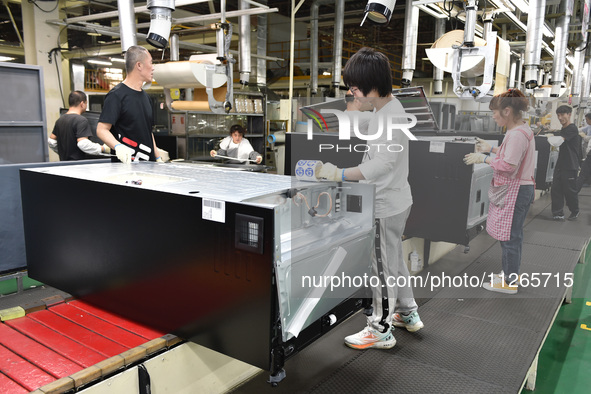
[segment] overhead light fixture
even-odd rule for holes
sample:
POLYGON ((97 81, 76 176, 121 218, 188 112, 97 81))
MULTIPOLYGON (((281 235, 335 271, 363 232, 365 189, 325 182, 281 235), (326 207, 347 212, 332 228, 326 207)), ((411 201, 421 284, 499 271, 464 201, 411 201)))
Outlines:
POLYGON ((15 60, 15 58, 13 57, 4 56, 0 56, 0 60, 1 62, 5 62, 15 60))
POLYGON ((364 13, 364 17, 361 23, 361 27, 367 18, 377 24, 386 24, 390 21, 394 7, 395 7, 396 0, 369 0, 365 8, 364 13))
POLYGON ((121 58, 112 57, 109 59, 113 62, 125 63, 125 59, 121 58))
POLYGON ((108 61, 92 59, 88 59, 90 60, 87 60, 87 63, 100 65, 111 66, 112 66, 112 62, 108 61))
POLYGON ((101 36, 101 34, 97 32, 87 32, 87 35, 92 36, 101 36))

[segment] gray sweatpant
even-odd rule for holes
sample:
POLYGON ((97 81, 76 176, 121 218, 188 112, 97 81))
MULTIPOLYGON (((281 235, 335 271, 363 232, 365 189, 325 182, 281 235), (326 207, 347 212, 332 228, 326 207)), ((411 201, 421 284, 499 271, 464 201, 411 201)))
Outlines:
POLYGON ((368 317, 368 322, 373 328, 383 331, 384 322, 391 328, 392 316, 394 312, 405 313, 417 310, 418 307, 414 299, 412 288, 409 282, 409 271, 402 254, 402 237, 405 226, 411 207, 401 213, 387 218, 375 219, 376 227, 376 235, 374 247, 372 254, 372 276, 380 278, 380 286, 372 286, 373 314, 368 317), (406 280, 396 279, 403 276, 406 280), (405 286, 397 286, 398 283, 405 286))

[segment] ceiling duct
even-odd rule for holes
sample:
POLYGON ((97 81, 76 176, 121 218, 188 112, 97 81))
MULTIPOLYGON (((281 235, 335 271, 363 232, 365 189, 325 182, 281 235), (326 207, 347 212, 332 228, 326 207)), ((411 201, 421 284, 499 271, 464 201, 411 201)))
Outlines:
POLYGON ((133 0, 118 0, 118 12, 121 43, 121 47, 122 53, 126 52, 129 47, 137 45, 137 38, 136 34, 137 30, 136 26, 134 5, 133 0))
POLYGON ((392 13, 395 6, 396 0, 369 0, 365 8, 364 13, 364 17, 360 25, 362 26, 366 19, 369 18, 373 22, 377 24, 388 24, 392 16, 392 13))
POLYGON ((415 68, 416 64, 416 56, 418 32, 419 11, 418 7, 412 5, 413 0, 406 0, 405 13, 405 21, 406 21, 404 30, 403 43, 402 70, 403 72, 401 81, 402 87, 406 87, 410 86, 415 68))
POLYGON ((172 12, 175 8, 174 0, 147 0, 147 6, 150 11, 150 27, 146 41, 153 46, 157 48, 164 48, 167 46, 172 24, 172 12))
MULTIPOLYGON (((244 86, 248 85, 251 71, 251 32, 250 15, 243 15, 239 17, 239 67, 240 83, 244 86)), ((246 10, 250 8, 250 6, 248 2, 244 0, 239 0, 239 10, 246 10)))
POLYGON ((319 41, 318 34, 318 29, 319 9, 320 5, 335 3, 334 0, 314 0, 310 8, 310 41, 310 60, 311 94, 317 94, 318 88, 318 45, 319 41))
MULTIPOLYGON (((433 75, 434 83, 433 92, 435 95, 439 95, 443 93, 443 85, 444 71, 440 68, 433 66, 433 75)), ((445 34, 445 20, 441 18, 437 18, 435 21, 435 34, 434 41, 438 40, 442 36, 445 34)))
POLYGON ((543 30, 546 0, 530 0, 530 7, 528 17, 526 37, 526 43, 524 67, 525 67, 525 85, 526 89, 532 89, 538 86, 538 70, 540 65, 543 34, 543 30))
POLYGON ((565 1, 561 1, 559 14, 561 14, 556 24, 555 31, 554 59, 552 77, 552 86, 550 96, 553 97, 558 97, 560 94, 561 86, 564 80, 564 76, 566 65, 566 55, 569 35, 570 15, 572 14, 573 8, 574 0, 567 0, 565 1))
POLYGON ((338 88, 341 82, 342 64, 342 51, 343 47, 344 25, 344 4, 345 0, 336 0, 335 7, 335 15, 334 38, 333 65, 333 85, 335 93, 335 97, 339 97, 338 92, 338 88))

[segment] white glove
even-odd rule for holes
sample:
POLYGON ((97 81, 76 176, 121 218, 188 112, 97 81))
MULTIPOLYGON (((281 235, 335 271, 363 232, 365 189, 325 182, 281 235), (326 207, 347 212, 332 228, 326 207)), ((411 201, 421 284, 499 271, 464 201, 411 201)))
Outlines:
POLYGON ((163 149, 158 147, 159 148, 157 148, 160 153, 160 157, 164 163, 170 161, 170 157, 169 152, 163 149))
POLYGON ((466 155, 465 156, 463 160, 466 165, 485 163, 485 159, 488 157, 482 153, 470 153, 466 155))
POLYGON ((104 144, 102 145, 103 151, 104 153, 109 154, 111 153, 111 149, 108 145, 104 144))
POLYGON ((484 140, 480 138, 477 138, 477 142, 476 147, 477 152, 490 153, 492 148, 492 147, 489 143, 484 140))
POLYGON ((134 155, 135 151, 132 149, 120 143, 114 146, 117 158, 124 164, 128 164, 132 162, 132 156, 134 155))
POLYGON ((260 164, 262 161, 262 156, 257 156, 256 159, 256 164, 260 164))
POLYGON ((342 181, 342 169, 337 168, 336 166, 330 163, 324 163, 317 173, 316 178, 320 180, 322 179, 330 181, 342 181))
POLYGON ((58 153, 58 145, 57 140, 50 138, 48 138, 48 144, 51 149, 56 153, 58 153))
POLYGON ((550 136, 552 137, 548 137, 548 140, 549 144, 555 147, 559 147, 564 142, 564 138, 560 136, 550 136))
POLYGON ((165 161, 161 158, 163 157, 158 157, 156 160, 157 163, 165 163, 165 161))

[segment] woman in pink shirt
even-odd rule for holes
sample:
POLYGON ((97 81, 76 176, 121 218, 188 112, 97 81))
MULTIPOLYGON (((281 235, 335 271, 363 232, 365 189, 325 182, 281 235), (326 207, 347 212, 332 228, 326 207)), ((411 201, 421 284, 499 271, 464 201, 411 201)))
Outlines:
POLYGON ((499 147, 493 147, 480 138, 477 146, 477 153, 471 153, 465 156, 464 161, 467 165, 485 163, 493 168, 493 178, 489 192, 490 201, 487 219, 487 232, 494 238, 500 241, 502 252, 502 263, 503 271, 490 282, 482 285, 487 290, 511 294, 517 293, 523 238, 523 227, 526 216, 535 194, 534 177, 535 144, 534 135, 531 129, 522 119, 521 112, 527 110, 529 102, 519 89, 513 89, 496 96, 490 102, 489 107, 493 112, 493 118, 499 127, 506 127, 507 131, 502 143, 499 147), (487 155, 495 152, 495 159, 487 155))

